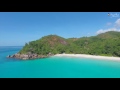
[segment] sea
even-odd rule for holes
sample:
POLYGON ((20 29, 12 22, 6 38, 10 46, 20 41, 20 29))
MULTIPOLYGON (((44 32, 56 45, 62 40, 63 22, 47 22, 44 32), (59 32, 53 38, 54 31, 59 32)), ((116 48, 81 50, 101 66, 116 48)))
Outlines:
POLYGON ((16 53, 23 48, 21 47, 23 46, 0 46, 0 78, 120 78, 120 62, 118 61, 100 60, 91 59, 87 58, 67 57, 61 57, 53 56, 48 58, 32 60, 24 60, 14 59, 6 58, 7 55, 11 55, 16 53))

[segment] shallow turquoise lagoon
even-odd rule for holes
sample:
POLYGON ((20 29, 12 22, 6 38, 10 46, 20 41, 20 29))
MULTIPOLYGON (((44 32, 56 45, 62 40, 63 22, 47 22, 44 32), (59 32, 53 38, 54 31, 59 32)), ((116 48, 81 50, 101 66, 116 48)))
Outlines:
POLYGON ((12 46, 14 47, 9 46, 11 47, 0 47, 0 78, 120 78, 120 62, 116 61, 100 60, 88 59, 84 58, 80 58, 64 57, 53 57, 42 59, 31 60, 23 61, 19 60, 11 59, 6 58, 7 55, 16 53, 23 47, 18 47, 12 46))

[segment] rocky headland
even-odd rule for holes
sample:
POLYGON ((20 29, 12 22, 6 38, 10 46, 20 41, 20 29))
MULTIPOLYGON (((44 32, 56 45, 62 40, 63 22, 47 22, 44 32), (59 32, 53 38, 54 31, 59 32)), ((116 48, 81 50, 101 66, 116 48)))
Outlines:
POLYGON ((52 54, 44 55, 32 54, 23 54, 15 53, 17 54, 9 55, 8 54, 7 58, 12 58, 24 60, 32 59, 45 58, 52 56, 54 56, 52 54))
POLYGON ((68 38, 68 39, 55 35, 48 35, 41 38, 37 40, 26 43, 24 47, 17 53, 13 55, 9 55, 6 57, 10 58, 13 58, 25 60, 32 59, 41 58, 45 58, 58 54, 64 54, 62 53, 71 54, 83 54, 92 55, 103 56, 107 56, 120 57, 120 32, 114 31, 110 31, 105 33, 99 34, 96 36, 87 37, 75 38, 68 38))

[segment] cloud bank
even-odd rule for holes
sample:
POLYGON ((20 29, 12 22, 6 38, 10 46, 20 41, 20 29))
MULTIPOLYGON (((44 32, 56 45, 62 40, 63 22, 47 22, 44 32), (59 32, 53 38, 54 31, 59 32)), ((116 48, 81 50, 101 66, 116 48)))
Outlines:
MULTIPOLYGON (((96 34, 99 34, 104 33, 110 31, 119 31, 120 33, 120 28, 119 30, 120 26, 120 18, 116 20, 114 24, 114 27, 112 28, 105 29, 101 29, 96 32, 96 34)), ((108 26, 112 24, 113 23, 107 23, 108 26)))
POLYGON ((116 28, 120 27, 120 19, 118 19, 117 21, 116 19, 115 26, 116 27, 118 27, 116 28))
POLYGON ((96 32, 96 34, 99 34, 104 33, 110 31, 120 31, 120 29, 112 28, 108 28, 110 29, 101 29, 96 32))

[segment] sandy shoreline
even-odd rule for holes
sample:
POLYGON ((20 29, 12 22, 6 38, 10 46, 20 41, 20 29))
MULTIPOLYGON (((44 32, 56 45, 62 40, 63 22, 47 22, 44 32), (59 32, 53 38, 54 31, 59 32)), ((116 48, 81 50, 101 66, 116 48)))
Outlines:
POLYGON ((90 55, 82 54, 57 54, 53 56, 57 56, 64 57, 62 56, 69 57, 77 57, 86 58, 90 58, 93 59, 91 58, 96 59, 100 60, 98 59, 103 60, 107 60, 120 61, 120 57, 115 57, 101 56, 90 55))

